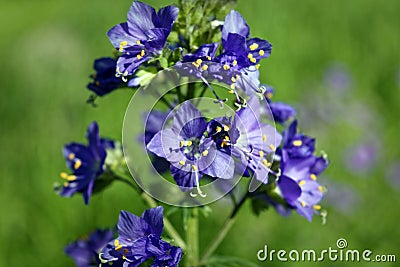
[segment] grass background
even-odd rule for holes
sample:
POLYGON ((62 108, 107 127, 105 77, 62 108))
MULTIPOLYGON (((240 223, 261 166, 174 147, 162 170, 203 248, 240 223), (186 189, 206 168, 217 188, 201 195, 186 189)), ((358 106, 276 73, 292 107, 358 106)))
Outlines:
MULTIPOLYGON (((370 249, 376 254, 396 254, 399 261, 400 230, 398 226, 399 208, 399 177, 388 173, 388 167, 400 161, 398 117, 400 113, 399 75, 400 2, 395 0, 376 1, 372 0, 334 1, 302 0, 259 1, 240 1, 237 8, 246 19, 251 28, 252 35, 268 39, 274 46, 272 56, 263 62, 261 80, 276 87, 276 99, 288 102, 299 109, 300 125, 306 133, 316 137, 318 148, 329 152, 331 165, 322 179, 336 190, 330 190, 323 204, 330 210, 326 226, 317 219, 310 223, 296 214, 285 219, 271 210, 258 217, 252 216, 248 205, 239 213, 239 220, 217 252, 247 258, 256 262, 256 252, 266 244, 273 249, 324 249, 335 244, 338 238, 346 238, 350 248, 370 249), (376 156, 365 172, 356 172, 345 164, 346 155, 351 154, 355 145, 365 142, 376 146, 376 156), (339 64, 351 77, 351 84, 345 90, 334 91, 323 81, 326 70, 339 64)), ((112 48, 104 34, 110 27, 125 20, 130 1, 76 1, 0 1, 0 74, 2 93, 0 100, 0 141, 2 148, 0 154, 0 252, 0 266, 73 266, 73 262, 62 253, 65 244, 97 227, 106 227, 114 224, 122 208, 139 214, 145 208, 135 195, 122 185, 114 184, 109 190, 93 198, 89 206, 83 206, 82 197, 62 198, 53 193, 53 184, 65 167, 61 152, 62 145, 71 141, 83 141, 87 125, 93 120, 98 120, 103 135, 120 139, 124 111, 131 97, 129 91, 119 91, 99 100, 97 109, 84 103, 89 94, 85 87, 92 69, 92 59, 111 54, 112 48)), ((201 221, 201 245, 203 249, 221 224, 230 207, 225 203, 215 205, 211 216, 201 221)), ((353 263, 315 263, 314 266, 353 266, 353 263)), ((170 4, 166 1, 147 1, 157 7, 170 4)), ((369 263, 368 266, 396 266, 392 263, 369 263)), ((294 266, 306 266, 310 263, 290 263, 294 266)), ((284 266, 276 261, 273 266, 284 266)))

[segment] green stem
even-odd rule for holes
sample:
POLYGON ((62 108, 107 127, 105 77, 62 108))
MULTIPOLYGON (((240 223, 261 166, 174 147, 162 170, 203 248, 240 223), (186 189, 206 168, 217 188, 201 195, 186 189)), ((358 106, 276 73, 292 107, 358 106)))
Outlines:
POLYGON ((199 266, 200 265, 201 266, 205 264, 210 256, 211 256, 218 247, 220 244, 224 239, 234 224, 234 223, 236 219, 236 215, 247 199, 249 195, 249 192, 242 197, 233 210, 231 214, 226 220, 218 233, 215 238, 214 238, 201 258, 199 266))
MULTIPOLYGON (((118 176, 114 176, 116 180, 124 183, 128 185, 135 190, 144 201, 150 208, 153 208, 158 206, 157 202, 145 192, 141 190, 141 189, 131 182, 130 181, 118 176)), ((172 224, 168 219, 168 218, 164 217, 164 226, 165 230, 168 234, 173 240, 175 244, 181 248, 183 250, 187 249, 186 248, 186 244, 172 224)))
POLYGON ((188 267, 198 266, 199 258, 199 249, 198 222, 199 212, 197 207, 193 207, 195 208, 191 208, 190 215, 187 222, 186 240, 187 244, 186 265, 188 267))
POLYGON ((178 102, 181 103, 185 101, 183 100, 185 100, 181 90, 181 86, 177 86, 176 89, 176 93, 178 98, 178 102))
POLYGON ((190 100, 190 99, 194 98, 196 85, 196 84, 192 82, 187 84, 187 89, 186 100, 190 100))

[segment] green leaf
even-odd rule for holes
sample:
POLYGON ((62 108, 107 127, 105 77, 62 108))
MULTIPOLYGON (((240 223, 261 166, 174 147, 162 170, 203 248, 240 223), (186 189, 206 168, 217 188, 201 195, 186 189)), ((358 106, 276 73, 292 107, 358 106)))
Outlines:
POLYGON ((246 259, 244 259, 236 257, 217 255, 215 255, 208 260, 206 264, 207 267, 258 267, 259 265, 246 259))
POLYGON ((164 57, 160 57, 159 60, 160 65, 163 69, 167 69, 168 67, 168 60, 164 57))

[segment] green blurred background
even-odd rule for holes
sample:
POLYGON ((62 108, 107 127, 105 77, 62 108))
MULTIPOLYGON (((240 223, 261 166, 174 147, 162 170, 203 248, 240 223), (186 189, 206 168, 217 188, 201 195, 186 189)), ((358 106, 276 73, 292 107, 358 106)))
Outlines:
MULTIPOLYGON (((263 62, 261 69, 261 81, 275 86, 276 92, 275 99, 287 102, 298 108, 301 128, 308 134, 316 137, 318 148, 327 151, 331 160, 331 165, 322 180, 331 189, 323 203, 329 212, 328 221, 324 226, 318 217, 311 224, 295 213, 285 219, 271 210, 257 217, 252 216, 249 204, 240 212, 238 221, 218 250, 218 254, 233 255, 257 261, 256 254, 265 244, 274 249, 323 249, 335 246, 337 238, 346 238, 351 249, 370 249, 376 254, 395 254, 399 262, 400 229, 398 225, 400 178, 399 124, 400 106, 400 21, 399 17, 400 1, 348 0, 325 1, 315 0, 249 1, 239 0, 238 9, 250 25, 252 35, 270 40, 274 47, 272 56, 263 62)), ((140 214, 145 207, 129 189, 117 183, 103 193, 93 197, 89 206, 85 206, 81 197, 62 198, 53 193, 53 183, 59 180, 59 172, 66 170, 61 151, 63 144, 72 141, 83 141, 87 125, 93 120, 98 120, 103 135, 120 139, 124 111, 133 93, 122 90, 100 99, 96 109, 84 103, 90 93, 85 88, 95 58, 111 54, 112 48, 104 34, 110 27, 125 20, 130 1, 83 1, 72 0, 68 1, 0 1, 0 43, 1 85, 3 94, 0 98, 1 129, 0 176, 0 252, 0 266, 73 266, 73 262, 63 253, 63 246, 97 227, 107 227, 116 223, 119 210, 124 209, 140 214)), ((205 247, 223 221, 230 208, 226 202, 213 205, 214 211, 209 217, 201 221, 201 247, 205 247)), ((314 266, 353 266, 355 263, 325 263, 314 266)), ((145 1, 157 7, 168 5, 170 1, 145 1)), ((367 266, 398 266, 392 263, 368 263, 367 266)), ((310 263, 290 263, 294 266, 308 266, 310 263)), ((274 262, 273 266, 282 266, 286 263, 274 262)), ((173 218, 179 226, 179 215, 173 218)))

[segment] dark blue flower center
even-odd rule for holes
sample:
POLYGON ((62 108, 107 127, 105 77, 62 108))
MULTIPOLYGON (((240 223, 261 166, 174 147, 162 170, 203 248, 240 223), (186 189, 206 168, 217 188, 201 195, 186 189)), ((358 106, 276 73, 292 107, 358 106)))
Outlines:
POLYGON ((200 139, 196 138, 191 138, 189 139, 184 141, 180 141, 180 148, 182 152, 186 157, 188 160, 193 161, 194 161, 200 158, 201 157, 200 146, 200 139))

